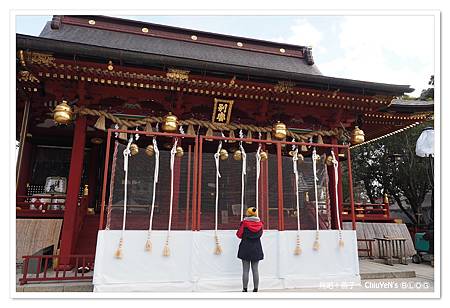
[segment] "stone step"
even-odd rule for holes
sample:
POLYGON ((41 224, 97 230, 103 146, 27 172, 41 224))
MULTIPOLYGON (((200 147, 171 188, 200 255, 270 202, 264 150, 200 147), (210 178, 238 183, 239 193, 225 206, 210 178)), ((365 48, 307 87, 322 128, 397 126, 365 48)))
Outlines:
POLYGON ((412 278, 416 277, 416 272, 411 266, 399 264, 390 265, 386 265, 381 263, 377 260, 366 260, 362 259, 364 260, 360 260, 360 275, 362 280, 371 279, 381 279, 404 278, 412 278))

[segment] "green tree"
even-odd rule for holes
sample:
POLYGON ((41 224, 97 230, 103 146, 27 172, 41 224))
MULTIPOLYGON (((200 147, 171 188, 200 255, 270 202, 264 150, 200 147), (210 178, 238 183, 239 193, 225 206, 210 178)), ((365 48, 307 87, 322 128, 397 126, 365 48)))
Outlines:
MULTIPOLYGON (((382 198, 385 192, 396 202, 399 207, 410 219, 418 227, 421 223, 418 219, 422 213, 422 205, 426 195, 432 188, 428 174, 430 166, 428 158, 424 158, 418 157, 415 153, 415 148, 416 142, 422 131, 425 127, 430 126, 430 122, 422 124, 398 134, 352 149, 351 154, 353 183, 362 182, 370 200, 373 204, 377 198, 382 198), (402 201, 402 197, 406 197, 406 202, 409 207, 402 201)), ((348 196, 348 185, 344 185, 344 195, 348 196)), ((349 182, 345 178, 343 183, 349 182)))

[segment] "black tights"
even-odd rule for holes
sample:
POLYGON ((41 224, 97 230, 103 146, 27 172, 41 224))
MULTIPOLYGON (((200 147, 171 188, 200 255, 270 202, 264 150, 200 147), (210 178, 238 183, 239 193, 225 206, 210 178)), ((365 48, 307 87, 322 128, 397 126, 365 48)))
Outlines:
POLYGON ((242 279, 243 283, 243 289, 247 289, 248 284, 249 280, 249 274, 250 264, 251 266, 253 279, 254 289, 258 289, 259 282, 259 278, 258 265, 259 261, 252 261, 242 260, 243 268, 243 275, 242 279))

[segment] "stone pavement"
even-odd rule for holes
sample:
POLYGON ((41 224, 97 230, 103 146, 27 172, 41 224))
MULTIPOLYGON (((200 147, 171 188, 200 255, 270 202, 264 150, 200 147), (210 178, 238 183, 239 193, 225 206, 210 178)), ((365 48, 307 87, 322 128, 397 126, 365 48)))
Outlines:
MULTIPOLYGON (((263 292, 414 292, 434 292, 434 268, 427 263, 419 264, 409 263, 408 265, 396 264, 392 266, 386 265, 378 260, 361 259, 360 262, 361 285, 357 286, 343 283, 338 285, 330 285, 325 284, 318 288, 284 289, 280 290, 260 291, 263 292)), ((41 283, 27 284, 21 287, 17 282, 16 292, 92 292, 93 286, 91 282, 67 282, 63 283, 41 283)), ((251 289, 252 284, 250 278, 249 289, 251 289)))

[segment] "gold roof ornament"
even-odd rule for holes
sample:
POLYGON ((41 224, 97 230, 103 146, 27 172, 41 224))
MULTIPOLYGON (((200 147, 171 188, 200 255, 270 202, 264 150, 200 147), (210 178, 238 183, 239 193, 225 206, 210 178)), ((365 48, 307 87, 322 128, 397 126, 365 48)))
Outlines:
POLYGON ((175 69, 169 68, 167 74, 166 72, 166 77, 174 81, 187 81, 189 77, 189 73, 190 71, 178 69, 175 69))
POLYGON ((288 92, 292 91, 295 85, 295 83, 294 82, 286 81, 278 81, 277 85, 274 86, 275 91, 280 92, 288 92))
POLYGON ((57 105, 53 111, 53 118, 56 123, 60 124, 64 124, 66 125, 70 123, 73 119, 73 111, 71 107, 68 104, 66 100, 64 100, 59 104, 57 105))
POLYGON ((360 127, 356 126, 355 127, 351 134, 351 143, 352 145, 359 144, 363 143, 365 139, 365 135, 363 130, 362 130, 358 128, 360 127))
POLYGON ((108 63, 107 69, 110 71, 114 70, 114 67, 112 62, 111 59, 108 63))

